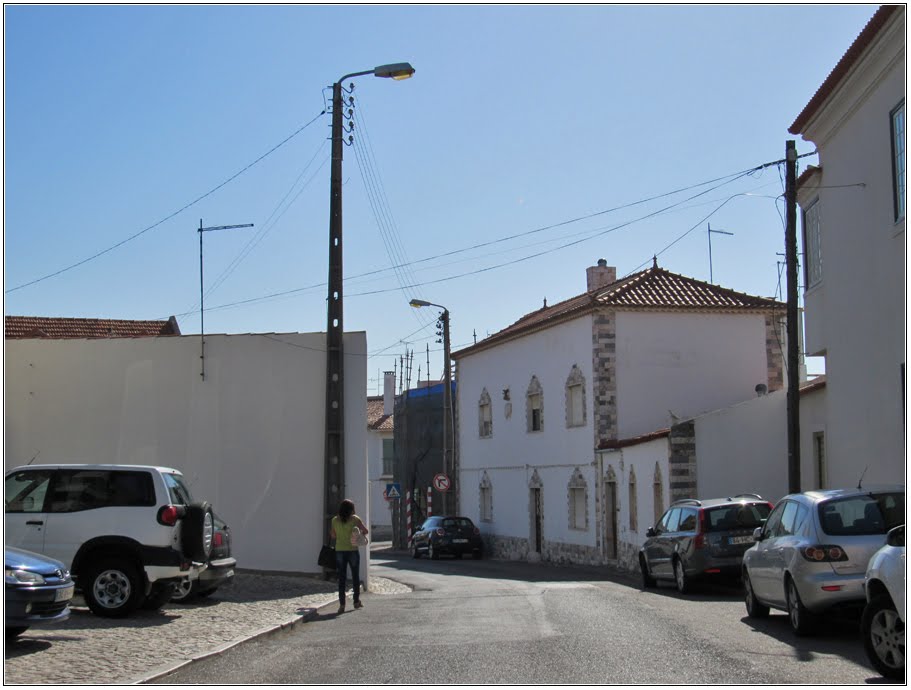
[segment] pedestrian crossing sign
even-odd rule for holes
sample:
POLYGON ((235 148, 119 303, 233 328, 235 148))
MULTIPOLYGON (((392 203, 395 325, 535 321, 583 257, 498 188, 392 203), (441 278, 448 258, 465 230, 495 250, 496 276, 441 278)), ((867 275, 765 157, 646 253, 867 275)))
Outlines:
POLYGON ((387 500, 393 500, 401 498, 401 488, 399 483, 390 483, 386 484, 386 488, 384 492, 384 498, 387 500))

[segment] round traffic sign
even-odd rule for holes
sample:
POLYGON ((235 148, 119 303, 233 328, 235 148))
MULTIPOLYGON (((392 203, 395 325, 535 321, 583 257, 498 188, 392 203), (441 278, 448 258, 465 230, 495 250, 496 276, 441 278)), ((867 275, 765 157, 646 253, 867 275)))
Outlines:
POLYGON ((444 492, 448 491, 451 485, 451 482, 449 477, 442 473, 434 475, 433 482, 433 486, 439 491, 444 492))

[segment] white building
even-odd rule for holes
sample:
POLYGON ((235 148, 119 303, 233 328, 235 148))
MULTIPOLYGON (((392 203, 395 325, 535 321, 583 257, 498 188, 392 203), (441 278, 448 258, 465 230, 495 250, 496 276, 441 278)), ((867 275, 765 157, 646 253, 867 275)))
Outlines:
MULTIPOLYGON (((238 567, 259 570, 319 572, 316 560, 323 538, 325 367, 325 333, 271 333, 235 335, 206 335, 205 380, 200 375, 200 336, 6 339, 5 344, 5 469, 29 463, 113 463, 162 465, 183 472, 197 500, 208 500, 231 528, 238 567)), ((344 334, 345 408, 346 492, 362 514, 369 514, 366 454, 366 335, 359 332, 344 334)), ((362 566, 362 579, 367 580, 369 549, 362 566)))
MULTIPOLYGON (((617 501, 607 493, 621 468, 603 464, 594 448, 648 434, 681 420, 754 397, 759 384, 772 392, 783 387, 783 305, 771 299, 750 296, 670 272, 656 266, 616 281, 616 270, 602 261, 587 270, 587 291, 577 297, 539 309, 483 341, 453 354, 457 364, 458 463, 461 512, 477 521, 494 556, 596 563, 623 559, 615 517, 617 501)), ((695 483, 693 477, 673 477, 666 463, 659 469, 665 501, 676 490, 688 496, 695 483)), ((639 480, 652 483, 654 473, 639 480)))
POLYGON ((369 526, 372 536, 372 541, 392 540, 393 510, 393 502, 386 499, 385 492, 387 484, 393 483, 394 455, 393 437, 394 433, 394 396, 395 374, 388 374, 384 379, 385 388, 383 396, 367 396, 367 454, 370 501, 369 526))
POLYGON ((816 146, 821 166, 808 168, 799 178, 798 201, 803 212, 806 342, 807 354, 826 357, 827 391, 824 429, 816 448, 824 454, 813 461, 825 465, 830 486, 853 486, 866 468, 865 482, 904 482, 906 289, 905 200, 906 196, 905 111, 905 8, 901 5, 881 6, 789 129, 816 146))

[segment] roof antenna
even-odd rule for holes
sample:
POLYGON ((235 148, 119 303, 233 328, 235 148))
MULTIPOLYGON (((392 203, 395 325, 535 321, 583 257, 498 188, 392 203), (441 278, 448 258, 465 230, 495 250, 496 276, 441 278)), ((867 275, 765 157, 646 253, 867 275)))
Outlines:
POLYGON ((29 466, 40 454, 40 449, 26 464, 26 466, 29 466))
POLYGON ((867 465, 862 473, 858 483, 857 488, 859 490, 861 490, 862 486, 862 480, 869 466, 870 465, 867 465))

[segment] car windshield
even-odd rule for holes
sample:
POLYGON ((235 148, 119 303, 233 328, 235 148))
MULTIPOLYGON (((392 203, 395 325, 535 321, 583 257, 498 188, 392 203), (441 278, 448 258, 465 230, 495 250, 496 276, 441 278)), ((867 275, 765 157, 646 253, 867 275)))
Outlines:
POLYGON ((820 523, 824 532, 830 535, 873 535, 884 534, 894 527, 904 523, 905 498, 902 492, 850 496, 821 502, 818 507, 820 523))
POLYGON ((473 527, 473 523, 469 519, 465 518, 448 518, 443 520, 442 526, 445 528, 469 528, 473 527))
POLYGON ((705 530, 709 532, 717 532, 741 529, 753 529, 762 525, 763 521, 767 519, 771 509, 767 503, 749 503, 729 505, 706 509, 705 530))

